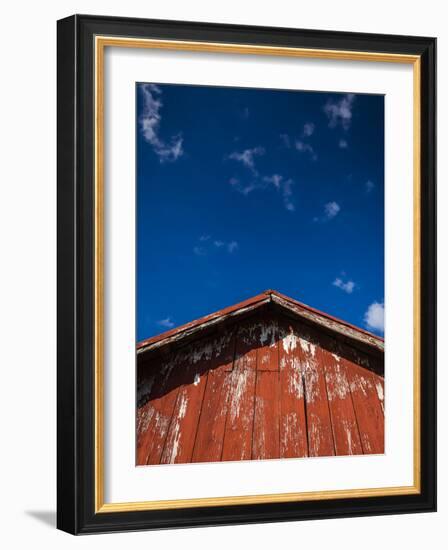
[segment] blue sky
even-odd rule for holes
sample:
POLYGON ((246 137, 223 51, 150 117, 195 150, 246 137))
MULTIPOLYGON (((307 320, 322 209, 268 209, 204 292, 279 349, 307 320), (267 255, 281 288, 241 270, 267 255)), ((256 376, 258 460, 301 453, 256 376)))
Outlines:
POLYGON ((157 84, 137 84, 137 341, 149 337, 250 297, 267 289, 273 289, 367 330, 383 335, 384 324, 384 97, 370 95, 157 84))

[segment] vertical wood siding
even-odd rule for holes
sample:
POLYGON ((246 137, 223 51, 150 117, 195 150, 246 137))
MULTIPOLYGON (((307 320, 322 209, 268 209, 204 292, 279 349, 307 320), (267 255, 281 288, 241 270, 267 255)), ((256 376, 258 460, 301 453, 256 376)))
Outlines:
POLYGON ((384 382, 381 361, 331 337, 294 321, 265 312, 225 330, 218 336, 200 339, 173 353, 139 367, 138 392, 136 461, 138 465, 198 462, 206 462, 341 455, 384 454, 384 382))

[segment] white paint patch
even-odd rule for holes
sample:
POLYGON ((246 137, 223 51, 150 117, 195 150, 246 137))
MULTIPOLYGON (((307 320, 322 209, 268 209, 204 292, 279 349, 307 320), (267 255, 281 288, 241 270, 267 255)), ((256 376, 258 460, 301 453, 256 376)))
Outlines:
MULTIPOLYGON (((170 422, 170 418, 167 417, 160 412, 156 411, 154 416, 155 420, 155 432, 164 434, 167 433, 169 426, 170 422)), ((161 453, 163 447, 163 443, 160 439, 154 452, 161 453)))
POLYGON ((240 412, 240 407, 243 395, 247 386, 249 371, 245 369, 241 371, 234 371, 236 378, 237 376, 236 382, 233 393, 231 399, 230 408, 231 420, 233 421, 239 416, 240 412))
POLYGON ((310 450, 313 449, 313 455, 319 455, 319 450, 321 446, 322 429, 322 425, 320 417, 316 414, 312 414, 310 420, 311 427, 309 429, 309 440, 310 450))
POLYGON ((292 331, 288 334, 282 339, 282 343, 284 351, 288 354, 289 354, 289 352, 294 350, 297 346, 298 337, 297 337, 292 331))
POLYGON ((194 349, 192 354, 191 355, 191 361, 195 364, 200 361, 205 360, 209 360, 212 356, 213 350, 213 346, 211 342, 207 342, 207 343, 200 347, 194 349))
POLYGON ((378 397, 381 402, 383 402, 384 398, 384 393, 383 388, 381 384, 382 383, 377 382, 376 385, 376 389, 378 397))
POLYGON ((302 376, 300 370, 300 366, 298 362, 296 362, 292 365, 293 368, 288 379, 288 391, 291 395, 295 395, 298 399, 303 397, 303 385, 302 376))
POLYGON ((185 417, 187 409, 188 402, 188 398, 186 394, 182 394, 181 398, 181 402, 179 408, 178 419, 181 419, 185 417))
POLYGON ((363 393, 364 397, 367 397, 367 389, 371 389, 372 386, 369 380, 368 381, 365 377, 358 375, 354 378, 354 379, 350 387, 352 391, 360 390, 363 393))
POLYGON ((218 337, 213 341, 213 347, 214 357, 218 358, 226 348, 230 342, 232 335, 232 334, 228 332, 223 335, 224 336, 218 337))
POLYGON ((307 353, 309 349, 308 346, 308 341, 302 338, 299 338, 300 347, 304 353, 307 353))
POLYGON ((143 413, 139 420, 139 424, 138 429, 141 434, 145 433, 149 426, 151 420, 155 412, 154 408, 151 406, 143 413))
POLYGON ((179 407, 179 411, 177 416, 173 430, 173 437, 172 435, 173 442, 171 446, 171 450, 170 463, 174 463, 177 456, 179 450, 180 436, 180 420, 184 418, 186 414, 188 403, 188 398, 186 394, 182 393, 179 407))
POLYGON ((299 338, 299 342, 302 350, 305 354, 310 354, 314 359, 316 350, 316 346, 307 340, 303 338, 299 338))
POLYGON ((260 323, 259 327, 260 329, 260 344, 264 345, 269 342, 269 347, 275 346, 275 336, 276 328, 274 323, 260 323))
POLYGON ((212 340, 208 340, 201 345, 189 346, 179 359, 183 362, 190 364, 195 364, 202 361, 207 361, 214 357, 218 358, 227 347, 232 337, 232 334, 227 333, 212 340))
POLYGON ((283 424, 281 432, 281 444, 284 450, 288 444, 295 443, 293 452, 297 454, 298 450, 296 442, 296 435, 300 428, 299 423, 299 418, 297 412, 291 412, 286 414, 283 420, 283 424))
POLYGON ((255 337, 258 327, 257 323, 252 325, 245 325, 241 327, 239 334, 239 338, 244 342, 247 344, 251 344, 255 342, 255 337))
POLYGON ((173 443, 171 449, 171 454, 169 462, 174 464, 179 448, 180 432, 180 428, 178 423, 177 422, 174 428, 173 443))
POLYGON ((372 448, 368 437, 366 433, 362 434, 363 443, 364 453, 367 454, 371 453, 372 452, 372 448))
POLYGON ((318 382, 318 375, 317 371, 309 367, 308 363, 306 366, 306 373, 304 383, 305 381, 305 394, 307 403, 314 403, 315 399, 319 398, 320 394, 318 382))
POLYGON ((353 450, 352 441, 351 427, 349 423, 345 420, 344 419, 343 426, 344 428, 346 433, 348 448, 349 454, 352 455, 354 454, 353 450))
POLYGON ((332 383, 328 388, 328 399, 331 401, 337 397, 344 400, 349 390, 348 384, 344 373, 341 369, 340 365, 335 365, 334 372, 326 375, 331 379, 332 383))
POLYGON ((194 379, 194 385, 197 386, 200 382, 200 375, 197 373, 196 372, 194 379))

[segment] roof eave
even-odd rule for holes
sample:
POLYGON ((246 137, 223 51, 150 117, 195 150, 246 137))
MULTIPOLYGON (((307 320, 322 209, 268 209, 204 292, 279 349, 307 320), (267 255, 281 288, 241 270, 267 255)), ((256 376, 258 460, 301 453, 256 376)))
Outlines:
POLYGON ((137 344, 137 355, 159 349, 166 345, 178 343, 214 328, 218 325, 244 316, 269 303, 273 303, 280 307, 285 309, 294 315, 311 323, 322 327, 331 332, 335 332, 344 337, 374 348, 380 352, 384 352, 384 340, 379 337, 346 322, 338 319, 272 290, 268 290, 247 300, 181 326, 143 341, 137 344))

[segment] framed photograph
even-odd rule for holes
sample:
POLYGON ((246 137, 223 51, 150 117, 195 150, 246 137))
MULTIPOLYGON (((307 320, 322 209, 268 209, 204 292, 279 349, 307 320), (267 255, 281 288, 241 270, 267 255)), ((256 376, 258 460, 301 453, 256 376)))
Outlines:
POLYGON ((58 527, 72 534, 434 511, 436 507, 436 428, 435 38, 428 38, 75 15, 58 23, 58 527))

